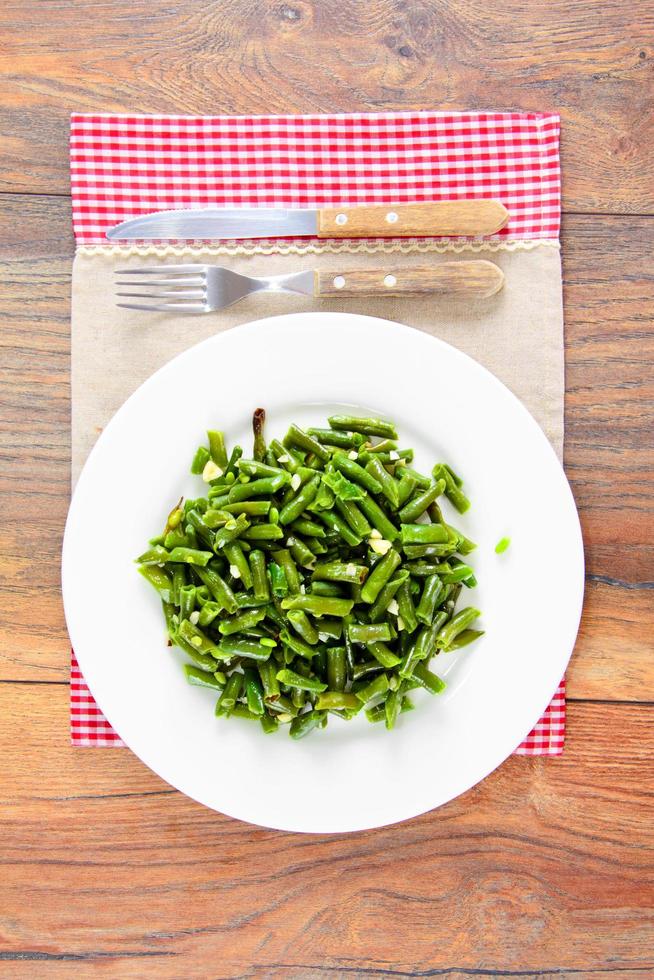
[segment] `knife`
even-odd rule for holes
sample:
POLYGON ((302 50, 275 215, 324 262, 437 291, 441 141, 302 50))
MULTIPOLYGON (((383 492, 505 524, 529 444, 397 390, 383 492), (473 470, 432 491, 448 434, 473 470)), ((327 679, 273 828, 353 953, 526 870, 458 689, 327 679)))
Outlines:
POLYGON ((482 236, 494 234, 506 224, 509 214, 500 201, 484 199, 422 203, 311 209, 260 208, 212 208, 158 212, 127 220, 111 228, 106 234, 108 240, 202 240, 300 237, 341 238, 448 236, 482 236))

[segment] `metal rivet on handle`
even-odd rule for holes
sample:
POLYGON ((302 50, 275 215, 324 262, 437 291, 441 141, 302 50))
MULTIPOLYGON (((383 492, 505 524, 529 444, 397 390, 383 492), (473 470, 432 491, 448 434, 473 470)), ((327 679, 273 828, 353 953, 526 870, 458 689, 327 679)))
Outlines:
POLYGON ((390 211, 392 212, 387 213, 386 218, 387 222, 392 224, 397 222, 398 218, 398 214, 395 212, 390 211))
POLYGON ((344 288, 345 284, 345 277, 341 276, 336 276, 333 280, 333 284, 334 288, 339 289, 344 288))
POLYGON ((397 283, 397 278, 393 275, 390 274, 385 277, 383 281, 385 286, 389 288, 394 287, 397 283))
POLYGON ((346 224, 348 219, 347 215, 344 213, 338 213, 335 218, 335 223, 342 226, 346 224))

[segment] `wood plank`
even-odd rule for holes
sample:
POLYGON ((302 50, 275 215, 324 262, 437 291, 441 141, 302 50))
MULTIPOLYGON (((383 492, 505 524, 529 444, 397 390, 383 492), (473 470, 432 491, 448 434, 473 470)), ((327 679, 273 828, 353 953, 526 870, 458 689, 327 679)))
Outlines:
MULTIPOLYGON (((650 365, 654 357, 654 330, 647 316, 654 294, 649 258, 654 251, 654 220, 570 217, 566 221, 564 247, 568 391, 566 423, 566 465, 580 510, 586 545, 589 578, 582 627, 570 673, 569 696, 624 700, 651 700, 654 689, 652 570, 654 543, 651 499, 653 434, 649 419, 654 398, 650 365)), ((4 507, 0 536, 6 580, 0 636, 0 678, 58 680, 67 678, 68 646, 59 593, 59 555, 69 493, 69 418, 68 339, 70 255, 69 205, 66 200, 33 196, 0 197, 0 305, 5 312, 0 340, 6 372, 0 383, 0 450, 4 464, 0 478, 4 507)))
MULTIPOLYGON (((0 684, 0 757, 5 761, 0 818, 3 872, 0 876, 1 944, 3 958, 38 952, 51 957, 80 957, 59 962, 60 972, 95 969, 123 977, 181 977, 215 975, 222 977, 299 977, 342 976, 425 975, 431 970, 465 971, 491 966, 502 976, 511 971, 564 970, 654 970, 651 936, 654 841, 651 754, 654 749, 654 706, 572 704, 566 753, 559 759, 512 758, 475 789, 436 812, 384 830, 331 837, 295 835, 259 829, 215 814, 170 789, 125 749, 72 749, 67 743, 67 703, 64 685, 0 684)), ((25 976, 40 963, 15 964, 25 976)))
POLYGON ((399 0, 366 0, 351 4, 328 0, 315 4, 300 0, 261 4, 243 0, 207 4, 204 0, 154 6, 145 0, 106 0, 101 4, 41 4, 32 0, 7 0, 0 8, 0 123, 4 137, 0 154, 0 190, 65 193, 68 186, 67 136, 69 111, 214 114, 379 111, 431 107, 443 109, 560 111, 563 123, 564 200, 567 211, 653 212, 654 208, 654 120, 649 110, 654 92, 654 10, 649 0, 610 5, 598 0, 485 3, 480 0, 424 1, 418 5, 399 0))

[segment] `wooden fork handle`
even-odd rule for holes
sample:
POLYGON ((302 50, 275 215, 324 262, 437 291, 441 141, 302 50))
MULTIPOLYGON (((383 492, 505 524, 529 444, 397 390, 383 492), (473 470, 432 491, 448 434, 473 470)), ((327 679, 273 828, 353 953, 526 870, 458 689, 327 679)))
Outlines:
POLYGON ((315 270, 314 295, 320 297, 371 295, 383 295, 400 296, 408 294, 435 294, 476 298, 487 298, 498 292, 504 283, 504 274, 498 266, 486 260, 467 260, 401 267, 386 266, 382 268, 339 271, 315 270))
POLYGON ((499 201, 486 199, 474 200, 444 201, 431 203, 373 206, 360 206, 319 209, 318 214, 318 238, 400 237, 429 236, 479 236, 494 234, 506 224, 510 213, 499 201))

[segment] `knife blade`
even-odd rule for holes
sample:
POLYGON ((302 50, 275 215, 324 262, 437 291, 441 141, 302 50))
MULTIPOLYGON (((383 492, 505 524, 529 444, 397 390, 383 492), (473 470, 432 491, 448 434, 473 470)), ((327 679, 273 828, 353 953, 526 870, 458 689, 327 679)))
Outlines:
POLYGON ((400 204, 312 209, 260 208, 209 208, 158 212, 127 220, 108 230, 105 235, 110 241, 131 240, 198 240, 306 237, 331 238, 481 236, 493 234, 506 224, 510 214, 498 200, 476 200, 446 201, 415 204, 400 204))

